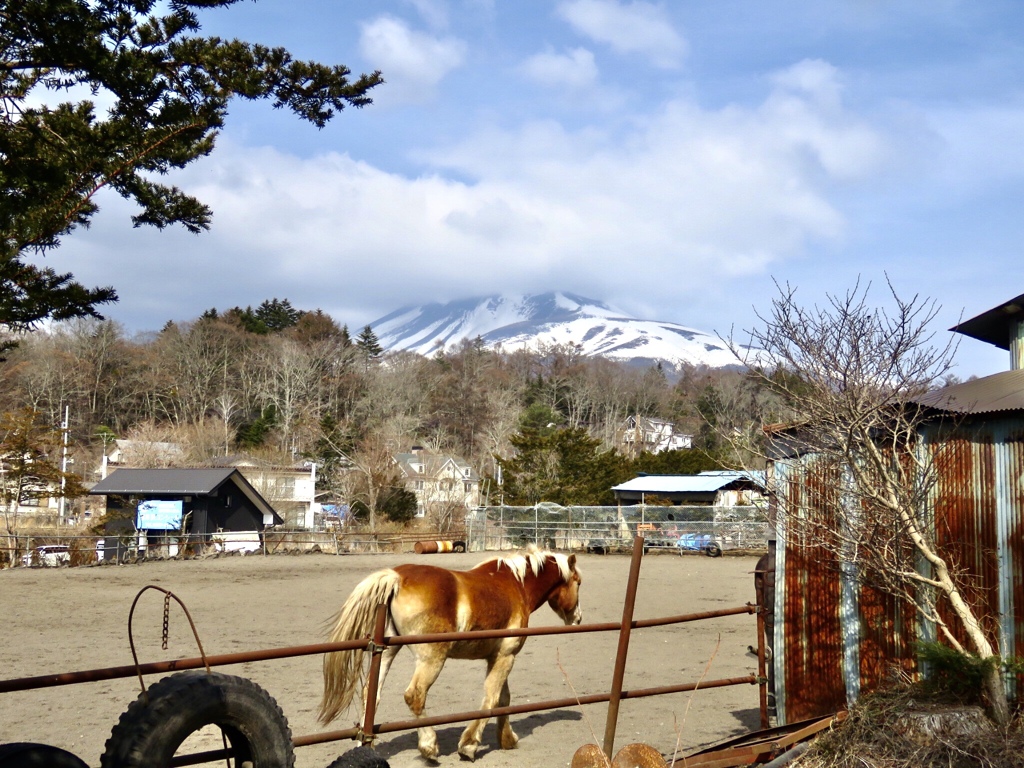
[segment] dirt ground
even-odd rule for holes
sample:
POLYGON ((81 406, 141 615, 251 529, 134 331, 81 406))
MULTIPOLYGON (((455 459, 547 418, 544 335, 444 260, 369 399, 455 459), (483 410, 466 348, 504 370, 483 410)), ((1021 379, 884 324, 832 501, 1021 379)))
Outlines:
MULTIPOLYGON (((0 678, 8 679, 131 664, 127 628, 130 603, 141 588, 152 583, 175 593, 189 607, 208 655, 323 642, 326 622, 361 578, 373 570, 413 560, 456 569, 470 568, 490 553, 413 555, 333 555, 254 556, 81 568, 0 570, 0 678)), ((140 692, 135 678, 0 694, 0 742, 33 741, 59 745, 96 767, 113 724, 140 692)), ((755 617, 746 614, 694 623, 633 631, 624 686, 631 689, 755 674, 757 658, 746 650, 756 642, 755 617)), ((750 684, 703 691, 621 701, 615 748, 634 741, 649 743, 664 754, 683 753, 759 728, 758 689, 750 684)), ((754 600, 752 571, 757 558, 665 555, 644 557, 634 617, 649 618, 740 606, 754 600)), ((588 633, 579 635, 529 638, 510 677, 513 704, 608 692, 618 639, 616 633, 588 633)), ((567 766, 577 748, 588 742, 603 743, 607 705, 595 705, 512 717, 520 741, 517 751, 497 749, 493 721, 488 724, 476 763, 486 768, 567 766)), ((294 736, 323 731, 314 718, 321 691, 319 655, 222 667, 219 671, 250 678, 270 692, 286 714, 294 736)), ((620 622, 630 559, 626 555, 582 555, 583 623, 620 622)), ((151 590, 141 600, 133 623, 141 662, 198 656, 185 616, 172 610, 168 651, 161 650, 162 594, 151 590)), ((477 709, 482 695, 483 662, 450 661, 429 694, 428 715, 477 709)), ((399 653, 384 689, 378 722, 410 718, 401 695, 412 673, 412 653, 399 653)), ((418 755, 414 731, 383 736, 377 747, 393 768, 428 765, 418 755)), ((322 768, 355 744, 339 742, 298 748, 298 768, 322 768)), ((438 727, 442 767, 460 764, 456 747, 463 724, 438 727)), ((560 623, 545 605, 534 616, 532 625, 560 623)), ((353 725, 358 714, 353 709, 328 728, 353 725)))

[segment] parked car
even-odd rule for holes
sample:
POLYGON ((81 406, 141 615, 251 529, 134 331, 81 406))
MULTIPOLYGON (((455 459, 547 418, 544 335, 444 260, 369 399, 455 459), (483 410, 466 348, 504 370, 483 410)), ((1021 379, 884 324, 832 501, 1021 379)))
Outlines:
POLYGON ((719 542, 712 536, 708 534, 688 533, 684 533, 677 539, 676 546, 681 549, 697 551, 704 551, 709 557, 719 557, 722 553, 722 548, 719 542))
POLYGON ((70 563, 70 553, 68 545, 41 545, 22 556, 22 565, 29 566, 55 567, 70 563))

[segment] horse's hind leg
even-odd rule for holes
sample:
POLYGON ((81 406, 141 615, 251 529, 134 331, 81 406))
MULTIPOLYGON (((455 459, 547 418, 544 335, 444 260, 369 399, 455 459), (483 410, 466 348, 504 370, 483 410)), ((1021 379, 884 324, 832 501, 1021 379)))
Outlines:
MULTIPOLYGON (((400 650, 402 646, 388 646, 382 653, 377 685, 376 695, 375 708, 379 708, 382 689, 390 668, 395 657, 400 650)), ((369 682, 368 678, 362 690, 364 709, 364 713, 366 704, 368 700, 368 689, 369 682)))
MULTIPOLYGON (((423 716, 426 706, 426 697, 430 687, 436 680, 445 662, 447 650, 443 649, 439 651, 432 645, 424 645, 416 648, 417 656, 417 664, 411 681, 404 695, 405 701, 414 715, 418 718, 423 716)), ((418 747, 422 756, 429 760, 435 760, 439 753, 436 735, 432 727, 418 728, 418 747)))
MULTIPOLYGON (((502 654, 488 660, 488 670, 484 685, 485 691, 481 709, 491 709, 497 705, 501 697, 507 693, 507 679, 513 666, 515 658, 514 654, 502 654)), ((461 736, 458 750, 461 756, 470 760, 474 759, 488 718, 481 718, 470 723, 461 736)))

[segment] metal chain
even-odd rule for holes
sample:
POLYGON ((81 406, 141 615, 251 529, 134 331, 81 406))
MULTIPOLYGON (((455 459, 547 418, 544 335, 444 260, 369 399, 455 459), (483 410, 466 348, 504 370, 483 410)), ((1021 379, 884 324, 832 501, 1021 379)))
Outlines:
POLYGON ((170 594, 165 594, 163 614, 162 641, 162 650, 168 650, 169 628, 170 594))

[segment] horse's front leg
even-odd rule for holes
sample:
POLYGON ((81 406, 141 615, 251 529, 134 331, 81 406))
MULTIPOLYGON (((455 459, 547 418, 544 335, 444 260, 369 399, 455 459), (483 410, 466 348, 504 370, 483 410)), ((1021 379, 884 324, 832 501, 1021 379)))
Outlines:
MULTIPOLYGON (((485 681, 485 690, 481 709, 490 709, 496 706, 501 698, 507 691, 507 680, 514 664, 515 656, 511 653, 503 653, 499 651, 499 655, 488 659, 488 669, 485 681)), ((488 718, 484 717, 471 722, 462 735, 460 739, 458 751, 462 757, 471 760, 475 759, 476 752, 479 746, 484 728, 488 718)))
MULTIPOLYGON (((447 656, 447 647, 434 644, 414 646, 417 657, 417 664, 411 681, 404 695, 405 701, 417 719, 423 716, 426 706, 426 697, 430 687, 435 682, 443 667, 447 656)), ((436 760, 439 752, 435 730, 431 727, 418 728, 418 747, 422 756, 429 760, 436 760)))

